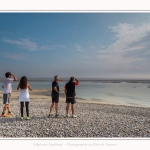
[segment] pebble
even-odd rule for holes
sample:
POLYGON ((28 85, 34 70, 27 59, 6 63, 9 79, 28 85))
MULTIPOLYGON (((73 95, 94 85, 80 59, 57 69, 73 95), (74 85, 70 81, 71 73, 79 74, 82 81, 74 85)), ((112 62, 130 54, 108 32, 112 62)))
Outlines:
MULTIPOLYGON (((12 112, 15 113, 11 117, 7 118, 1 117, 0 120, 0 138, 6 138, 10 137, 19 138, 17 137, 23 138, 28 137, 32 138, 53 137, 59 138, 65 137, 67 138, 72 137, 77 138, 75 137, 83 138, 87 137, 102 138, 129 137, 127 138, 150 137, 150 108, 135 107, 127 106, 119 105, 121 106, 115 105, 98 104, 80 103, 75 103, 75 111, 78 118, 65 118, 65 110, 66 102, 59 102, 59 114, 58 118, 55 118, 55 113, 53 109, 53 117, 48 119, 49 109, 50 104, 48 100, 37 101, 33 99, 30 103, 30 109, 29 107, 31 119, 29 120, 23 119, 25 120, 20 120, 20 108, 17 101, 12 100, 10 104, 12 112)), ((2 104, 0 104, 0 108, 2 108, 2 104)), ((24 115, 25 113, 25 109, 24 107, 24 115)))

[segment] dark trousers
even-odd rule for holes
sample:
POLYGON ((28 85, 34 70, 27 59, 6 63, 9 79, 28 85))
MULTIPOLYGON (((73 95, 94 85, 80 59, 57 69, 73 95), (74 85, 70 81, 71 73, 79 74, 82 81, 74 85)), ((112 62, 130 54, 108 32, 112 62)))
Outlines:
MULTIPOLYGON (((29 102, 25 102, 26 112, 26 113, 29 118, 29 102)), ((21 113, 21 117, 23 117, 23 112, 24 106, 24 102, 20 102, 20 104, 21 108, 20 106, 21 113)))

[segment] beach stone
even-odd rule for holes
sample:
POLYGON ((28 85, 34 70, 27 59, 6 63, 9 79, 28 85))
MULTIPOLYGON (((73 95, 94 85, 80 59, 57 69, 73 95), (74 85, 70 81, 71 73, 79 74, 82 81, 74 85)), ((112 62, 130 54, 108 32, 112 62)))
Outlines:
MULTIPOLYGON (((75 111, 78 118, 65 118, 65 112, 66 102, 59 102, 59 117, 55 119, 55 113, 53 109, 53 114, 52 118, 48 118, 49 109, 50 103, 48 99, 36 100, 32 99, 30 103, 30 111, 31 119, 29 120, 24 119, 22 122, 20 119, 20 106, 18 105, 18 101, 14 100, 11 101, 11 108, 14 114, 8 118, 0 117, 0 137, 3 138, 15 137, 16 138, 22 137, 24 138, 28 137, 32 138, 57 137, 63 138, 61 137, 79 137, 84 138, 88 137, 101 138, 126 137, 130 138, 145 137, 150 138, 150 108, 135 107, 119 105, 98 104, 82 103, 75 103, 75 111)), ((1 109, 3 104, 0 104, 1 109)))

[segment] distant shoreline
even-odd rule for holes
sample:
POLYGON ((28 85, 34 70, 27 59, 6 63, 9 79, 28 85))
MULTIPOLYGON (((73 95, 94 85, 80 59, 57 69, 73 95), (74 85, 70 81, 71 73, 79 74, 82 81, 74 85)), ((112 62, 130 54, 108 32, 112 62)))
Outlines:
MULTIPOLYGON (((123 83, 121 82, 130 83, 150 83, 150 79, 104 79, 90 78, 84 78, 86 79, 81 78, 80 80, 80 78, 78 79, 82 82, 93 82, 98 83, 96 82, 101 83, 123 83)), ((48 82, 46 81, 51 82, 54 80, 51 78, 29 78, 28 81, 31 82, 48 82)), ((69 78, 62 78, 62 80, 66 82, 69 81, 69 78)), ((0 81, 1 82, 4 80, 1 78, 0 81)), ((18 81, 20 80, 18 77, 18 81)))

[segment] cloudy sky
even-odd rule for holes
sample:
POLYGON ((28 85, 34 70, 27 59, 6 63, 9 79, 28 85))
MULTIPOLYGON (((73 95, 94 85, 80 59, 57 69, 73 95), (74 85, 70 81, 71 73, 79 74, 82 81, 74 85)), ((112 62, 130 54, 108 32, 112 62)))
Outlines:
POLYGON ((79 13, 56 13, 52 12, 46 13, 19 13, 0 13, 0 21, 1 19, 0 28, 0 77, 4 77, 5 71, 10 71, 18 77, 25 75, 30 78, 37 77, 52 77, 57 74, 61 77, 66 77, 75 76, 79 78, 133 78, 150 79, 150 13, 145 13, 141 12, 137 13, 128 13, 130 12, 122 13, 118 12, 114 13, 103 12, 79 13))

